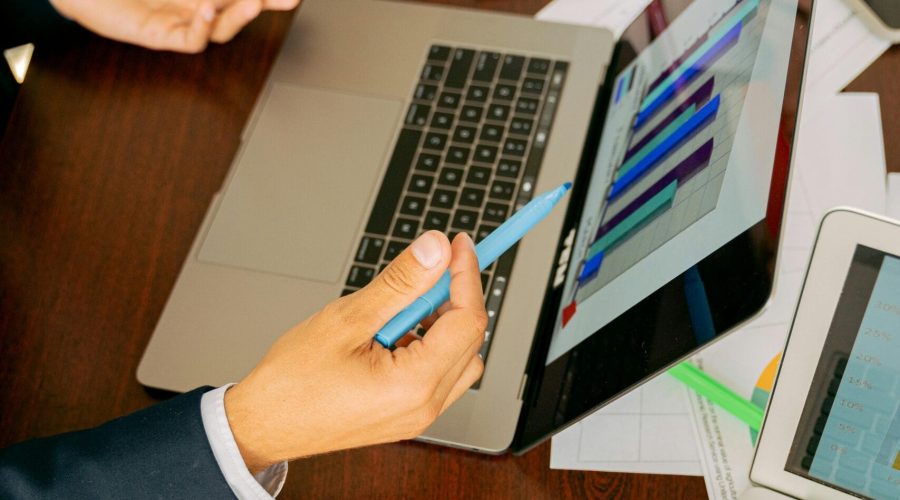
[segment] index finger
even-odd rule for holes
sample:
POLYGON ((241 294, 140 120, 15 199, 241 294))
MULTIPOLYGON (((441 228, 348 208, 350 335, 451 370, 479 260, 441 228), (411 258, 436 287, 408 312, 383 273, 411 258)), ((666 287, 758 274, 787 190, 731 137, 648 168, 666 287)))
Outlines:
POLYGON ((449 270, 451 276, 449 310, 439 317, 422 341, 433 363, 441 368, 440 373, 447 373, 467 353, 474 342, 483 337, 487 321, 478 263, 471 237, 461 232, 452 242, 452 255, 449 270))

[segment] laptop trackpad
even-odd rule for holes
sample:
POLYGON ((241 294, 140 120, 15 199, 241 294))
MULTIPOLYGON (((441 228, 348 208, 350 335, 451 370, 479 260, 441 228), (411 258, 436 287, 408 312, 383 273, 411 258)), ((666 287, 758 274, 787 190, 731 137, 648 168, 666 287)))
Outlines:
POLYGON ((400 102, 274 83, 261 112, 199 253, 201 261, 245 268, 331 283, 339 281, 378 181, 399 115, 400 102))

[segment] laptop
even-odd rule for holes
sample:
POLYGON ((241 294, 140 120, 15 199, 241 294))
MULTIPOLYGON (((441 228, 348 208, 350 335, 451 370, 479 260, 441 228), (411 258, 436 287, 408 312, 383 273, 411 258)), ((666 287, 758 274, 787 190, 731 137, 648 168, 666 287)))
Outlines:
POLYGON ((808 13, 794 0, 699 0, 687 8, 655 42, 643 48, 617 42, 608 30, 541 22, 524 17, 378 0, 306 0, 302 5, 242 137, 242 144, 219 195, 213 200, 138 368, 138 380, 148 386, 178 391, 241 380, 280 334, 341 295, 363 287, 416 235, 428 229, 469 233, 478 241, 534 195, 569 180, 576 181, 570 196, 543 222, 481 276, 489 318, 482 354, 486 366, 481 380, 422 435, 420 440, 489 453, 522 452, 757 314, 770 296, 806 49, 808 13))
POLYGON ((823 221, 759 439, 751 471, 754 486, 742 495, 743 500, 788 497, 849 499, 853 498, 900 499, 900 299, 900 222, 849 209, 838 209, 827 214, 823 221))

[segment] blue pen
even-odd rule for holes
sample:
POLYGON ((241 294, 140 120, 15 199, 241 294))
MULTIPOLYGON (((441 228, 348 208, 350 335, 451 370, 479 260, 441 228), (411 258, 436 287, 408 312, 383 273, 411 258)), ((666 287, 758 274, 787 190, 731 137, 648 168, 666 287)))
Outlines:
MULTIPOLYGON (((557 203, 571 187, 571 183, 567 182, 561 186, 538 196, 526 205, 479 243, 475 247, 480 270, 484 270, 493 263, 505 252, 516 243, 531 229, 547 216, 557 203)), ((375 336, 375 340, 385 347, 390 347, 449 299, 450 289, 450 275, 447 271, 431 289, 393 317, 388 323, 383 326, 375 336)))

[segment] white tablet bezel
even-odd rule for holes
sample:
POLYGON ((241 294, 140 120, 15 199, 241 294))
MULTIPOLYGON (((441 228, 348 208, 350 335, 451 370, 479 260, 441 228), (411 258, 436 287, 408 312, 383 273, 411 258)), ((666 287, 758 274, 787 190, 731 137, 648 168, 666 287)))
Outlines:
POLYGON ((857 246, 862 245, 894 255, 900 255, 900 223, 872 214, 848 208, 838 208, 829 212, 822 221, 794 320, 770 400, 751 470, 751 478, 753 482, 798 498, 832 498, 851 499, 855 497, 785 470, 789 453, 820 357, 809 353, 821 353, 857 246))

